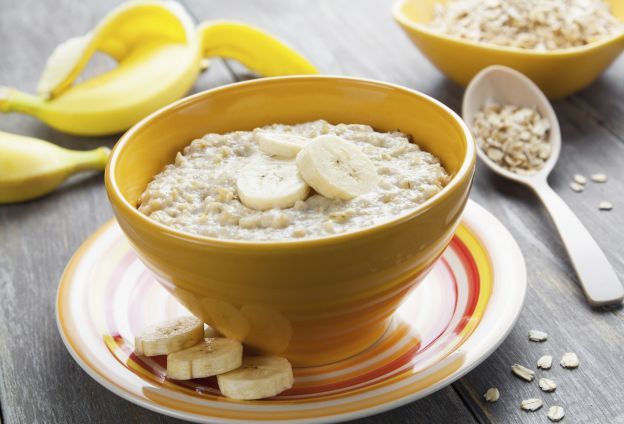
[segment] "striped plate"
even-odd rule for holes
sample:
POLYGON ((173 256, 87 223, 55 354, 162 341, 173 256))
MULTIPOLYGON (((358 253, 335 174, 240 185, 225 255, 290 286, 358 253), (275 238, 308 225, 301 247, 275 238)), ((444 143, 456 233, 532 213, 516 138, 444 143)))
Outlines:
POLYGON ((511 235, 494 217, 474 202, 469 202, 462 223, 449 247, 430 273, 397 312, 391 328, 374 346, 352 358, 326 366, 295 369, 295 387, 275 398, 259 401, 236 401, 220 396, 214 378, 175 382, 164 378, 166 364, 164 358, 142 358, 132 354, 134 335, 143 327, 154 322, 189 313, 159 286, 135 255, 117 225, 112 221, 101 228, 79 249, 66 268, 58 289, 57 316, 59 331, 71 355, 88 374, 111 391, 138 405, 172 416, 198 422, 252 422, 257 421, 316 422, 341 421, 378 413, 423 397, 451 383, 483 361, 504 339, 514 324, 522 305, 526 288, 526 273, 522 255, 511 235))

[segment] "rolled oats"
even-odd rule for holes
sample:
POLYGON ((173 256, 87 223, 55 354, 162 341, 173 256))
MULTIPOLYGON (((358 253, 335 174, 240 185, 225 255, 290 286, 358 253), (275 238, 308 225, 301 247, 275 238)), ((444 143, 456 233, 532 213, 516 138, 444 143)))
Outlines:
POLYGON ((538 368, 546 370, 551 369, 553 357, 550 355, 544 355, 538 359, 537 366, 538 368))
POLYGON ((560 362, 560 365, 565 368, 576 368, 579 366, 579 362, 578 358, 576 354, 571 352, 566 352, 563 356, 560 362))
POLYGON ((624 25, 611 13, 608 3, 602 0, 450 0, 435 5, 434 16, 430 26, 434 30, 450 35, 476 42, 489 43, 504 46, 543 51, 570 48, 585 45, 616 34, 623 30, 624 25))
POLYGON ((521 409, 529 411, 535 411, 539 409, 543 406, 543 404, 542 400, 535 398, 530 398, 532 399, 523 400, 520 405, 521 409))
POLYGON ((518 364, 514 364, 511 368, 512 371, 515 375, 524 380, 530 382, 535 378, 535 372, 523 366, 518 364))
POLYGON ((475 115, 472 125, 472 131, 479 146, 493 162, 515 173, 526 175, 535 173, 543 167, 551 152, 551 146, 549 140, 550 123, 534 108, 512 105, 489 104, 475 115))
POLYGON ((613 207, 612 203, 607 201, 602 201, 604 202, 600 202, 598 206, 599 210, 608 211, 613 209, 613 207))
POLYGON ((599 174, 593 174, 591 177, 592 181, 599 183, 603 183, 607 181, 608 178, 607 175, 606 175, 602 173, 597 173, 599 174))
POLYGON ((484 398, 487 402, 491 402, 492 403, 498 401, 500 397, 500 393, 498 389, 496 388, 490 388, 484 393, 484 398))
POLYGON ((564 409, 560 406, 551 406, 548 411, 547 417, 548 417, 550 421, 555 422, 557 422, 563 419, 565 414, 564 409))
POLYGON ((547 378, 540 378, 538 382, 540 389, 545 392, 554 392, 557 386, 556 383, 552 380, 547 378))
POLYGON ((528 337, 530 341, 538 342, 542 342, 547 340, 547 333, 537 330, 530 330, 528 333, 528 337))

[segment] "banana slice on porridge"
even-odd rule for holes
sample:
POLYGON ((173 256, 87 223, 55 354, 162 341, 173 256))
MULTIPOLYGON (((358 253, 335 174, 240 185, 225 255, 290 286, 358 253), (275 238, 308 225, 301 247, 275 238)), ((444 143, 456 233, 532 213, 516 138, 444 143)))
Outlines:
POLYGON ((243 349, 241 343, 231 339, 216 337, 218 338, 206 338, 200 343, 187 349, 178 352, 172 353, 167 356, 167 377, 172 379, 181 380, 187 380, 195 378, 202 378, 224 373, 236 369, 241 366, 243 349))
POLYGON ((164 355, 184 349, 194 345, 198 343, 202 340, 204 332, 204 326, 203 322, 192 316, 178 318, 155 324, 144 329, 140 336, 135 337, 135 353, 139 355, 150 356, 164 355))
POLYGON ((299 171, 306 182, 319 193, 327 198, 348 200, 371 191, 376 187, 378 180, 377 172, 374 164, 354 143, 334 135, 324 135, 316 138, 308 143, 297 155, 296 160, 299 171))
POLYGON ((245 206, 257 210, 266 210, 274 208, 284 209, 293 206, 296 201, 305 199, 309 192, 309 187, 302 178, 294 161, 290 160, 282 160, 260 156, 252 159, 249 164, 241 170, 236 182, 238 197, 245 206))
POLYGON ((265 131, 254 131, 254 137, 258 144, 261 151, 271 156, 278 156, 286 158, 294 158, 298 153, 310 140, 309 138, 294 134, 269 132, 265 131))
POLYGON ((260 399, 274 396, 293 386, 294 380, 291 364, 285 358, 273 356, 244 357, 241 368, 217 376, 218 384, 219 388, 223 395, 234 399, 247 400, 260 399))

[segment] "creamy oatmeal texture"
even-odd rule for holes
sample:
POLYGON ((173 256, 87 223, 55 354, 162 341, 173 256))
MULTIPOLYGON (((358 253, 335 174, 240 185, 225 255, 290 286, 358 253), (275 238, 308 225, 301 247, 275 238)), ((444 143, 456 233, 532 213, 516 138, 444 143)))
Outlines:
MULTIPOLYGON (((149 183, 139 200, 139 210, 151 218, 167 226, 190 233, 224 239, 266 241, 321 237, 371 226, 390 220, 413 209, 441 190, 450 178, 436 156, 422 150, 401 132, 379 133, 367 125, 351 124, 333 125, 320 120, 294 125, 275 124, 251 131, 240 131, 224 134, 208 134, 194 141, 176 156, 175 163, 169 165, 149 183), (350 149, 356 148, 362 156, 357 163, 372 167, 361 171, 357 169, 358 184, 339 187, 321 186, 335 191, 335 198, 325 197, 308 186, 317 187, 315 179, 303 181, 300 173, 291 174, 293 167, 312 164, 316 158, 309 153, 294 155, 314 140, 318 145, 328 135, 343 138, 347 154, 353 153, 350 149), (271 177, 270 182, 285 182, 276 188, 281 204, 267 210, 259 210, 265 205, 248 186, 255 182, 249 175, 255 173, 263 177, 271 177), (280 139, 279 146, 284 156, 270 156, 266 154, 266 140, 262 141, 267 134, 280 139), (278 167, 265 174, 257 172, 257 167, 275 163, 278 167), (241 199, 239 194, 241 189, 252 199, 241 199), (281 143, 281 139, 293 140, 293 146, 281 143)), ((256 189, 264 186, 256 181, 256 189)), ((312 174, 305 177, 321 178, 312 174)))
POLYGON ((624 24, 612 15, 608 4, 603 0, 450 0, 446 3, 437 3, 431 28, 440 32, 472 41, 489 43, 505 46, 544 51, 582 46, 624 31, 624 24))

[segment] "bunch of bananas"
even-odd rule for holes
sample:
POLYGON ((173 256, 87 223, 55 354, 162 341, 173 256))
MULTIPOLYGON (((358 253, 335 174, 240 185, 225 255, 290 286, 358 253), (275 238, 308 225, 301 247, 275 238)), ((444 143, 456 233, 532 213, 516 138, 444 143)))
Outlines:
MULTIPOLYGON (((318 73, 306 59, 286 45, 265 32, 245 24, 224 21, 206 22, 196 27, 183 7, 174 1, 136 0, 124 4, 110 12, 91 32, 68 40, 58 46, 48 59, 37 88, 38 95, 27 94, 12 88, 0 87, 0 112, 19 112, 34 116, 57 130, 81 136, 98 136, 115 134, 125 130, 152 112, 182 97, 191 89, 207 58, 222 57, 237 60, 254 72, 264 76, 318 73), (75 81, 96 51, 106 53, 118 62, 113 70, 81 82, 75 81)), ((58 162, 42 165, 37 151, 46 142, 29 140, 27 148, 23 137, 2 133, 0 137, 0 203, 21 201, 45 194, 62 182, 60 175, 68 176, 84 167, 64 163, 66 155, 58 155, 58 162), (21 168, 27 166, 29 177, 25 179, 21 168), (29 187, 36 180, 40 185, 37 190, 29 187), (29 164, 27 151, 34 153, 29 164)), ((102 169, 106 161, 100 161, 98 166, 102 169)))

